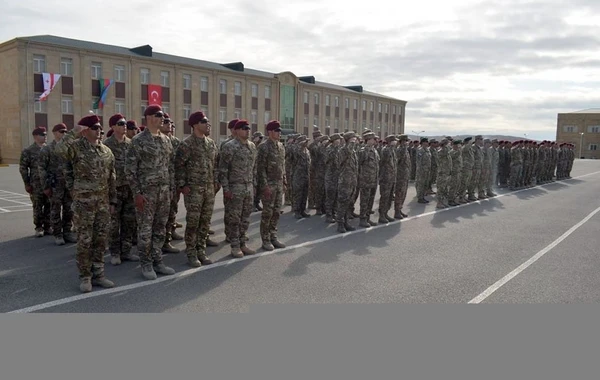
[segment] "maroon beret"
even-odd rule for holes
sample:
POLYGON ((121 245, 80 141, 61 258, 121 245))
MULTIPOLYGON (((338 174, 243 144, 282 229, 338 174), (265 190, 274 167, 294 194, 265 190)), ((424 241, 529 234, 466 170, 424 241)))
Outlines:
POLYGON ((164 115, 164 119, 169 119, 170 121, 170 115, 169 114, 165 112, 164 115))
POLYGON ((119 113, 116 114, 110 117, 109 122, 109 126, 111 127, 116 125, 118 121, 119 121, 126 118, 121 114, 119 113))
POLYGON ((240 129, 245 126, 249 126, 249 122, 247 120, 243 119, 242 119, 235 123, 234 128, 235 130, 240 129))
POLYGON ((130 120, 128 121, 127 122, 127 128, 130 129, 138 129, 137 122, 134 120, 130 120))
POLYGON ((39 126, 33 130, 32 133, 33 136, 39 135, 40 136, 45 136, 46 134, 46 128, 42 126, 39 126))
POLYGON ((154 115, 155 114, 161 111, 162 111, 162 107, 158 105, 152 104, 154 105, 150 105, 145 109, 144 114, 144 116, 154 115))
POLYGON ((100 122, 100 120, 98 116, 94 114, 93 115, 89 115, 82 118, 78 123, 78 125, 89 127, 93 126, 93 125, 101 123, 100 122))
POLYGON ((147 128, 145 127, 147 126, 143 125, 139 127, 140 131, 143 131, 147 128))
POLYGON ((190 115, 188 122, 189 126, 193 126, 199 123, 204 123, 208 122, 208 120, 205 115, 202 111, 196 111, 190 115))
POLYGON ((111 129, 106 133, 106 136, 107 138, 113 135, 114 131, 115 130, 111 129))
POLYGON ((64 123, 60 123, 60 124, 55 125, 52 130, 52 132, 57 132, 62 130, 66 130, 68 129, 66 125, 64 123))
POLYGON ((269 121, 266 127, 266 131, 281 131, 281 127, 280 122, 276 120, 271 120, 273 121, 269 121))
POLYGON ((229 121, 228 128, 229 129, 234 129, 235 125, 239 120, 240 119, 236 118, 229 121))

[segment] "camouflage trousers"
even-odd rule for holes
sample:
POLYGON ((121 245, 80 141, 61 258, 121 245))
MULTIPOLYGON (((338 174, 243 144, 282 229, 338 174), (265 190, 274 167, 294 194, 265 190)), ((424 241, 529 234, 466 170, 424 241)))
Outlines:
POLYGON ((263 204, 263 208, 261 216, 260 231, 261 238, 263 242, 270 242, 278 239, 277 229, 280 216, 280 211, 282 207, 283 193, 283 184, 275 183, 269 183, 268 185, 271 191, 271 195, 267 200, 261 192, 261 200, 263 204))
POLYGON ((459 194, 459 198, 464 199, 466 198, 466 194, 473 174, 473 169, 471 168, 463 168, 462 172, 461 173, 460 185, 459 194))
POLYGON ((286 174, 286 182, 288 185, 285 192, 285 204, 288 205, 292 205, 293 198, 292 195, 292 176, 288 174, 286 174))
POLYGON ((117 187, 117 203, 115 207, 115 212, 111 216, 111 220, 109 240, 109 249, 112 257, 120 257, 129 255, 131 252, 133 237, 136 232, 136 226, 135 221, 136 217, 136 213, 133 194, 129 185, 117 187))
POLYGON ((437 166, 432 165, 430 172, 430 177, 429 182, 427 188, 428 190, 432 190, 433 185, 437 183, 438 170, 437 166))
POLYGON ((169 214, 166 225, 165 239, 165 243, 171 242, 172 238, 172 234, 175 229, 176 218, 178 211, 178 205, 180 198, 180 193, 177 191, 172 191, 171 198, 169 214))
POLYGON ((347 223, 347 217, 350 210, 353 205, 354 196, 356 191, 356 182, 353 183, 339 184, 337 190, 337 202, 336 221, 339 223, 347 223))
POLYGON ((325 212, 325 203, 326 199, 325 190, 325 182, 324 177, 318 175, 315 179, 315 183, 314 204, 316 209, 325 212))
POLYGON ((355 209, 355 205, 357 200, 359 199, 360 193, 360 189, 357 184, 357 186, 355 188, 351 202, 349 210, 352 213, 354 213, 355 209))
POLYGON ((308 186, 308 204, 309 208, 310 208, 314 207, 315 203, 316 185, 317 185, 315 179, 316 173, 316 169, 315 167, 311 165, 309 177, 310 178, 308 186))
POLYGON ((449 181, 450 181, 449 186, 449 201, 456 201, 456 199, 460 197, 459 190, 460 192, 461 184, 461 173, 459 172, 451 175, 449 181))
POLYGON ((444 204, 448 203, 451 198, 450 195, 450 180, 451 178, 449 173, 444 173, 442 172, 437 174, 437 198, 438 202, 440 202, 444 204))
POLYGON ((41 229, 48 230, 51 228, 50 213, 50 202, 47 196, 40 190, 34 189, 33 193, 30 194, 30 199, 32 204, 33 212, 33 222, 36 229, 41 229))
POLYGON ((499 183, 498 178, 498 171, 497 166, 496 168, 492 168, 490 174, 488 178, 488 182, 486 188, 487 192, 493 192, 493 190, 498 184, 499 183))
POLYGON ((74 216, 74 221, 77 227, 77 242, 76 261, 79 272, 80 279, 85 278, 101 278, 104 274, 104 254, 107 246, 110 218, 108 194, 104 193, 88 193, 80 195, 76 195, 73 202, 74 216))
POLYGON ((480 178, 477 185, 478 190, 479 194, 484 195, 488 186, 490 179, 490 169, 484 167, 481 172, 480 178))
POLYGON ((307 205, 307 201, 309 190, 309 178, 301 176, 294 176, 294 180, 292 184, 292 191, 293 201, 292 210, 296 212, 301 212, 306 210, 307 205))
POLYGON ((50 223, 52 226, 54 237, 62 237, 64 233, 72 232, 73 224, 73 212, 72 205, 73 201, 70 193, 63 182, 52 189, 52 196, 50 199, 50 223))
POLYGON ((384 181, 380 182, 379 187, 380 196, 379 205, 379 214, 387 214, 391 208, 394 195, 395 178, 393 182, 389 181, 384 181))
POLYGON ((375 187, 362 187, 359 189, 360 195, 360 219, 369 219, 371 212, 373 208, 375 196, 377 189, 376 185, 375 187))
POLYGON ((413 180, 413 182, 416 178, 416 163, 415 159, 411 157, 411 165, 410 180, 413 180))
POLYGON ((184 239, 185 237, 186 253, 188 257, 197 257, 206 253, 206 242, 208 238, 214 206, 215 198, 214 188, 212 184, 207 185, 191 185, 189 194, 184 195, 184 203, 186 210, 186 225, 184 239))
POLYGON ((395 213, 398 213, 403 207, 407 195, 409 180, 409 172, 405 175, 401 176, 397 176, 395 187, 394 198, 394 207, 395 213))
POLYGON ((325 207, 326 215, 333 216, 334 212, 337 208, 338 193, 337 182, 337 178, 334 178, 330 181, 325 181, 325 207))
POLYGON ((517 164, 511 164, 511 169, 509 181, 509 187, 511 188, 515 188, 519 186, 519 177, 521 169, 521 165, 517 164))
POLYGON ((415 181, 416 193, 418 199, 423 199, 426 195, 430 178, 430 175, 429 170, 421 170, 423 171, 418 171, 416 177, 415 181))
POLYGON ((480 168, 474 168, 473 167, 471 180, 467 188, 469 196, 470 197, 475 197, 475 194, 480 190, 479 185, 480 187, 481 173, 482 169, 480 168))
POLYGON ((233 194, 233 198, 227 201, 225 208, 225 213, 224 222, 229 231, 227 237, 230 242, 231 247, 239 247, 249 240, 247 235, 253 204, 253 184, 240 184, 238 185, 230 185, 230 190, 233 194))
POLYGON ((154 264, 155 265, 162 263, 162 247, 165 241, 166 229, 166 224, 169 216, 171 197, 172 192, 169 185, 155 185, 144 188, 144 195, 146 202, 143 211, 136 209, 136 216, 138 228, 138 234, 137 247, 142 267, 154 264))

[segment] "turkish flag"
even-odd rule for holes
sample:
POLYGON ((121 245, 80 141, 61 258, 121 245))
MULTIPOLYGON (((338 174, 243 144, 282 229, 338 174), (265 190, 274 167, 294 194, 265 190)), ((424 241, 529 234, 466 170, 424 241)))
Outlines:
POLYGON ((148 87, 148 104, 151 105, 157 105, 161 106, 162 104, 162 87, 159 85, 149 84, 148 87))

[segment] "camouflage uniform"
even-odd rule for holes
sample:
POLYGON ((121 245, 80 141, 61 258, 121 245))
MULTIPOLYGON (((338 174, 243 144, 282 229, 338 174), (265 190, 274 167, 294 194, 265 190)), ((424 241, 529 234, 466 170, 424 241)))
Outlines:
POLYGON ((460 148, 456 149, 452 149, 449 154, 452 160, 452 164, 450 176, 449 195, 449 206, 457 205, 456 201, 461 195, 459 192, 461 184, 461 180, 463 161, 462 152, 460 148))
POLYGON ((491 192, 491 188, 489 187, 490 179, 492 174, 491 169, 491 147, 487 147, 483 146, 482 151, 483 161, 481 178, 479 182, 479 198, 487 198, 488 194, 491 192))
POLYGON ((42 150, 42 146, 34 143, 23 150, 20 157, 20 162, 19 169, 24 185, 27 187, 31 186, 32 190, 30 197, 33 208, 33 221, 36 231, 49 233, 51 227, 50 218, 50 203, 47 197, 43 192, 44 188, 41 183, 39 168, 40 154, 42 150))
POLYGON ((388 144, 382 151, 379 176, 379 190, 380 194, 379 207, 379 223, 385 223, 386 221, 393 221, 393 217, 387 216, 392 204, 394 193, 394 188, 396 181, 397 164, 396 147, 390 143, 397 140, 395 136, 389 136, 385 138, 388 144))
POLYGON ((437 148, 433 147, 430 146, 431 160, 431 166, 430 179, 427 188, 428 192, 433 193, 433 185, 436 184, 437 177, 438 173, 438 152, 437 148))
POLYGON ((219 179, 224 193, 232 192, 233 197, 225 204, 225 225, 228 226, 229 234, 227 237, 230 242, 232 250, 245 246, 248 239, 247 233, 249 225, 249 219, 252 211, 254 191, 256 178, 256 163, 257 151, 255 145, 250 140, 244 145, 240 140, 236 138, 224 145, 221 154, 219 164, 219 179))
POLYGON ((298 145, 291 156, 292 178, 293 211, 295 212, 297 218, 302 217, 307 215, 306 210, 310 181, 311 156, 308 150, 300 145, 298 145))
MULTIPOLYGON (((353 144, 348 143, 340 148, 338 153, 339 173, 337 188, 337 208, 336 219, 338 223, 338 232, 344 232, 355 229, 348 224, 348 214, 352 206, 352 202, 357 184, 358 180, 358 158, 353 144)), ((344 133, 347 142, 355 134, 349 133, 344 133)))
POLYGON ((380 159, 379 154, 373 146, 364 146, 359 152, 358 156, 359 164, 358 185, 360 193, 360 212, 361 226, 366 227, 377 224, 370 221, 370 216, 373 206, 379 178, 379 171, 380 159))
POLYGON ((418 148, 416 155, 416 172, 415 183, 417 196, 418 200, 422 203, 425 201, 425 197, 427 193, 427 186, 429 182, 430 178, 431 162, 431 154, 428 147, 426 148, 422 146, 418 148))
POLYGON ((410 143, 408 150, 410 155, 411 161, 411 167, 410 180, 414 181, 416 177, 416 157, 418 146, 413 144, 414 143, 410 143))
MULTIPOLYGON (((462 148, 462 157, 463 163, 462 167, 461 182, 459 193, 460 203, 466 203, 467 192, 471 182, 473 176, 474 156, 472 144, 465 143, 465 144, 462 148)), ((471 194, 468 195, 471 196, 471 194)))
POLYGON ((438 206, 442 205, 448 208, 451 197, 449 189, 453 163, 449 147, 446 143, 441 146, 437 156, 438 163, 437 168, 438 173, 437 176, 437 194, 438 206))
POLYGON ((148 127, 131 139, 131 146, 127 158, 125 173, 135 199, 136 195, 142 195, 146 201, 143 210, 136 209, 136 217, 138 229, 137 249, 139 253, 143 274, 150 274, 150 279, 154 278, 152 266, 156 268, 163 265, 162 248, 165 241, 166 225, 169 215, 172 190, 174 186, 174 176, 172 163, 173 151, 172 145, 168 137, 160 132, 156 135, 152 134, 148 127))
MULTIPOLYGON (((218 176, 219 165, 221 153, 225 144, 236 139, 232 136, 228 136, 225 140, 220 143, 216 161, 215 166, 216 166, 217 174, 218 176)), ((229 231, 229 227, 226 223, 224 226, 224 232, 225 236, 229 236, 230 235, 229 231)), ((223 198, 223 203, 224 207, 227 207, 227 203, 229 200, 224 197, 223 198)))
POLYGON ((257 158, 257 191, 261 198, 263 204, 263 208, 261 216, 260 231, 261 237, 263 244, 278 241, 277 230, 283 198, 284 189, 287 185, 285 175, 285 162, 286 150, 282 143, 268 139, 258 147, 257 158), (267 186, 270 190, 270 195, 268 198, 264 195, 264 191, 267 186))
POLYGON ((56 153, 56 149, 57 141, 53 141, 41 149, 39 157, 38 168, 42 189, 51 189, 52 193, 50 199, 50 222, 52 226, 54 237, 61 238, 65 235, 71 234, 73 223, 72 196, 66 187, 64 172, 64 159, 56 153))
MULTIPOLYGON (((169 214, 168 219, 166 225, 166 234, 165 244, 167 244, 173 240, 173 235, 175 232, 176 222, 176 218, 178 211, 178 205, 180 198, 180 194, 175 187, 172 190, 170 206, 169 214)), ((172 165, 172 170, 176 170, 174 168, 175 155, 177 150, 181 143, 181 140, 174 136, 167 135, 172 145, 173 152, 172 165)), ((177 238, 181 240, 181 237, 177 238)))
POLYGON ((310 164, 309 177, 308 202, 308 208, 315 208, 315 203, 316 183, 315 181, 316 177, 316 173, 318 169, 318 154, 319 146, 318 137, 313 136, 313 140, 308 146, 308 151, 310 155, 310 164))
POLYGON ((73 199, 74 218, 78 236, 76 261, 78 266, 80 279, 104 280, 104 253, 107 247, 110 218, 109 205, 115 205, 117 201, 116 186, 115 159, 110 149, 101 143, 93 145, 86 138, 81 138, 70 144, 67 150, 65 169, 66 186, 71 192, 73 199))
POLYGON ((490 149, 490 159, 491 171, 489 180, 487 188, 488 195, 493 194, 493 189, 498 186, 499 182, 499 161, 500 163, 499 151, 497 147, 492 146, 490 149))
POLYGON ((286 148, 285 164, 286 176, 286 183, 289 185, 286 190, 285 199, 285 205, 292 205, 293 210, 293 196, 292 192, 293 192, 292 186, 293 182, 293 166, 292 168, 293 156, 298 146, 292 141, 286 148))
POLYGON ((409 151, 409 147, 400 145, 397 149, 396 153, 397 159, 397 168, 395 189, 394 198, 394 209, 395 211, 394 218, 399 219, 403 216, 401 211, 403 207, 407 194, 411 170, 411 159, 409 151))
POLYGON ((473 172, 471 180, 468 187, 468 200, 475 200, 477 199, 475 195, 477 193, 481 194, 482 189, 480 188, 481 182, 483 162, 483 153, 481 147, 474 142, 471 147, 473 154, 474 159, 473 162, 473 172))
POLYGON ((314 165, 315 169, 313 182, 314 184, 314 203, 317 211, 317 215, 322 215, 325 211, 325 182, 326 160, 326 147, 322 141, 328 141, 327 135, 320 139, 320 142, 316 150, 315 157, 315 161, 311 161, 314 165))
POLYGON ((520 147, 516 145, 511 148, 511 169, 509 183, 509 188, 512 190, 516 189, 518 185, 519 177, 522 165, 522 155, 520 147))
POLYGON ((210 264, 206 252, 206 247, 214 206, 216 185, 218 176, 216 164, 217 158, 217 145, 210 137, 199 137, 193 134, 179 144, 176 154, 175 167, 176 188, 180 190, 185 187, 189 187, 189 193, 184 195, 184 202, 186 210, 185 245, 188 258, 195 262, 196 257, 203 264, 210 264))
MULTIPOLYGON (((326 148, 325 153, 325 209, 328 222, 333 222, 335 215, 335 210, 337 209, 338 187, 339 174, 340 170, 339 155, 340 145, 333 145, 333 144, 326 148)), ((339 139, 339 135, 331 137, 335 139, 339 139)))

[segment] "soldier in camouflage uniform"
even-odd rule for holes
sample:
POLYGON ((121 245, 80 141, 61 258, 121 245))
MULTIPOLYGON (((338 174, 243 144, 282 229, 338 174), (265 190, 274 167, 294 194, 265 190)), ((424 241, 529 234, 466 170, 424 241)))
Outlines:
POLYGON ((166 226, 169 214, 172 190, 174 186, 173 157, 172 144, 168 137, 161 133, 159 129, 163 122, 164 114, 161 107, 157 105, 151 105, 146 108, 144 115, 146 122, 146 128, 133 138, 127 158, 126 168, 125 172, 133 194, 136 207, 136 214, 138 229, 137 247, 141 263, 143 277, 148 280, 153 280, 157 278, 157 273, 171 275, 176 272, 164 264, 161 249, 165 242, 166 226))
POLYGON ((411 168, 411 159, 409 151, 409 141, 408 136, 403 134, 398 136, 399 143, 396 150, 397 164, 396 182, 395 186, 394 201, 394 218, 399 220, 409 216, 402 211, 402 210, 407 194, 411 168))
POLYGON ((521 171, 522 161, 522 154, 520 145, 520 141, 516 141, 512 143, 511 154, 511 169, 509 181, 509 190, 516 190, 518 186, 519 176, 521 171))
POLYGON ((308 194, 310 183, 310 179, 311 155, 307 148, 308 140, 306 136, 300 136, 296 141, 296 148, 291 156, 292 178, 293 209, 296 219, 300 219, 310 217, 306 210, 308 194))
POLYGON ((212 264, 206 253, 206 249, 216 192, 219 188, 216 163, 217 157, 217 149, 216 144, 210 137, 211 123, 202 111, 196 111, 190 115, 188 122, 192 130, 192 135, 188 137, 180 144, 176 153, 175 168, 176 185, 179 193, 183 193, 186 212, 185 242, 188 264, 193 267, 212 264))
POLYGON ((449 146, 449 141, 445 138, 440 141, 440 147, 437 156, 438 161, 437 172, 438 170, 437 181, 437 208, 445 208, 449 207, 450 193, 449 188, 451 180, 452 168, 453 164, 449 146))
POLYGON ((462 168, 461 179, 461 183, 459 191, 459 198, 458 203, 463 204, 467 203, 467 192, 473 175, 474 155, 472 147, 472 137, 468 137, 463 140, 464 143, 461 149, 462 161, 463 163, 462 168))
MULTIPOLYGON (((239 120, 238 118, 234 118, 228 122, 228 128, 230 131, 230 135, 223 141, 219 144, 219 148, 216 165, 218 171, 221 152, 225 144, 235 139, 237 132, 233 129, 235 125, 239 120)), ((229 228, 225 223, 224 228, 224 232, 226 237, 226 241, 229 242, 228 237, 230 234, 228 228, 229 228)), ((226 208, 227 199, 223 198, 223 204, 226 208)), ((210 235, 210 230, 209 233, 210 235)))
POLYGON ((411 160, 411 170, 410 181, 414 181, 416 177, 416 156, 417 150, 419 147, 419 140, 415 140, 410 144, 408 149, 410 154, 411 160))
MULTIPOLYGON (((492 174, 491 170, 492 168, 491 139, 484 139, 483 142, 484 145, 482 149, 483 163, 482 168, 482 172, 480 181, 480 185, 479 194, 487 198, 488 197, 490 179, 492 174)), ((482 199, 481 196, 478 198, 482 199)))
POLYGON ((292 178, 293 170, 292 166, 294 150, 296 149, 295 140, 300 135, 296 134, 291 134, 287 136, 287 141, 285 146, 286 150, 285 164, 286 164, 285 171, 286 169, 286 183, 289 185, 286 190, 285 197, 285 205, 291 205, 293 211, 292 201, 293 203, 292 186, 292 178))
POLYGON ((39 169, 40 153, 46 142, 46 127, 36 127, 32 133, 35 142, 21 152, 19 170, 27 193, 29 193, 33 208, 33 220, 35 227, 35 236, 40 237, 51 233, 50 212, 50 203, 44 191, 44 187, 41 182, 39 169))
POLYGON ((246 245, 248 240, 247 234, 254 195, 254 188, 256 188, 256 163, 257 151, 255 146, 252 142, 248 141, 250 128, 248 121, 243 119, 235 123, 236 138, 223 146, 219 163, 219 181, 223 189, 223 195, 227 202, 225 209, 225 223, 229 229, 229 239, 231 246, 231 255, 237 258, 257 253, 246 245))
POLYGON ((467 200, 470 201, 474 201, 478 200, 476 194, 482 199, 486 198, 483 193, 482 184, 481 177, 482 179, 483 157, 483 137, 480 135, 476 135, 474 143, 471 147, 473 154, 474 159, 473 162, 473 172, 471 180, 468 187, 468 192, 469 194, 467 200))
POLYGON ((358 185, 360 193, 360 221, 359 226, 366 228, 377 225, 377 223, 370 220, 371 211, 373 207, 376 192, 379 179, 379 173, 380 159, 379 154, 375 148, 376 137, 373 132, 369 132, 362 134, 365 144, 358 153, 359 166, 358 185))
POLYGON ((499 165, 500 160, 498 146, 498 142, 497 138, 492 140, 492 145, 490 148, 490 159, 491 171, 488 184, 487 186, 487 190, 486 194, 490 197, 494 197, 497 195, 493 191, 499 184, 499 165))
POLYGON ((460 191, 462 170, 463 162, 461 144, 462 146, 462 140, 454 140, 452 143, 452 148, 449 154, 452 161, 452 165, 450 174, 449 193, 449 197, 448 206, 457 206, 460 204, 456 202, 460 196, 459 191, 460 191))
POLYGON ((439 142, 435 139, 430 139, 430 151, 432 160, 431 163, 431 175, 430 180, 428 184, 427 193, 428 195, 437 194, 433 190, 433 186, 436 182, 438 171, 438 154, 439 142))
POLYGON ((79 270, 80 288, 81 292, 90 292, 93 284, 105 288, 112 288, 115 284, 106 278, 104 271, 104 255, 107 245, 110 216, 114 209, 117 202, 115 164, 114 156, 109 148, 97 141, 102 129, 99 118, 95 115, 90 115, 81 119, 78 124, 87 128, 82 131, 82 138, 76 140, 68 148, 66 156, 65 169, 66 186, 70 190, 73 197, 74 216, 78 235, 76 262, 79 270))
POLYGON ((385 138, 386 146, 382 151, 380 164, 379 179, 379 190, 380 194, 379 209, 379 223, 387 223, 395 220, 387 214, 391 208, 395 189, 397 166, 397 158, 396 153, 397 137, 394 135, 390 135, 385 138))
POLYGON ((418 203, 430 203, 425 197, 427 194, 427 186, 430 179, 431 161, 431 154, 429 150, 429 142, 428 138, 424 137, 419 141, 421 145, 418 149, 416 155, 416 172, 415 183, 418 203))
POLYGON ((77 236, 72 232, 73 224, 72 198, 70 193, 66 188, 64 173, 64 161, 62 157, 56 153, 56 145, 63 137, 67 130, 66 125, 62 123, 54 126, 53 129, 54 141, 44 146, 40 152, 38 168, 41 183, 44 193, 50 200, 50 221, 52 225, 53 234, 57 245, 63 245, 67 242, 73 243, 77 243, 77 236))
POLYGON ((568 159, 567 172, 566 174, 568 179, 571 179, 571 172, 573 165, 575 157, 574 145, 572 144, 568 144, 568 159))
POLYGON ((348 215, 352 206, 352 202, 358 179, 358 158, 355 150, 355 146, 357 142, 357 138, 355 132, 345 132, 343 136, 346 144, 338 150, 338 155, 339 173, 337 191, 337 209, 336 218, 338 225, 338 232, 343 233, 356 230, 348 222, 348 215))
MULTIPOLYGON (((252 141, 255 145, 258 149, 258 147, 261 143, 265 141, 263 133, 259 131, 253 133, 252 137, 252 141)), ((262 211, 263 209, 260 205, 260 194, 255 189, 255 194, 253 204, 254 204, 254 208, 253 210, 254 212, 258 211, 262 211)))
POLYGON ((262 242, 262 248, 267 251, 271 251, 277 248, 285 248, 285 245, 278 240, 278 224, 280 216, 280 211, 282 207, 283 194, 287 185, 285 175, 285 149, 283 145, 280 141, 281 133, 281 126, 278 120, 274 120, 267 123, 266 130, 269 138, 257 148, 257 191, 261 198, 263 205, 261 217, 260 231, 262 242))
POLYGON ((133 195, 125 173, 125 167, 127 162, 127 158, 131 144, 131 140, 125 136, 127 122, 124 116, 120 114, 115 114, 109 120, 109 124, 112 129, 113 134, 103 142, 112 151, 115 161, 116 183, 116 199, 115 212, 112 214, 109 238, 109 248, 111 255, 111 265, 120 265, 122 261, 130 261, 137 262, 141 258, 131 252, 132 247, 133 237, 137 233, 135 219, 135 207, 133 195))
POLYGON ((326 213, 325 204, 326 199, 325 190, 326 155, 327 148, 329 143, 329 136, 320 136, 318 139, 318 145, 316 151, 315 158, 317 162, 315 163, 314 194, 314 200, 316 211, 317 209, 316 215, 322 215, 326 213))
POLYGON ((310 160, 311 164, 310 168, 309 177, 308 204, 308 208, 311 209, 316 208, 315 203, 316 181, 315 183, 318 160, 318 152, 320 144, 320 137, 322 137, 322 133, 315 124, 313 127, 313 138, 312 142, 308 146, 308 150, 310 154, 310 160))
POLYGON ((337 208, 337 192, 340 168, 339 161, 339 151, 341 148, 342 138, 340 134, 335 133, 330 137, 331 143, 327 148, 325 154, 325 200, 326 222, 329 223, 335 223, 335 211, 337 208))

